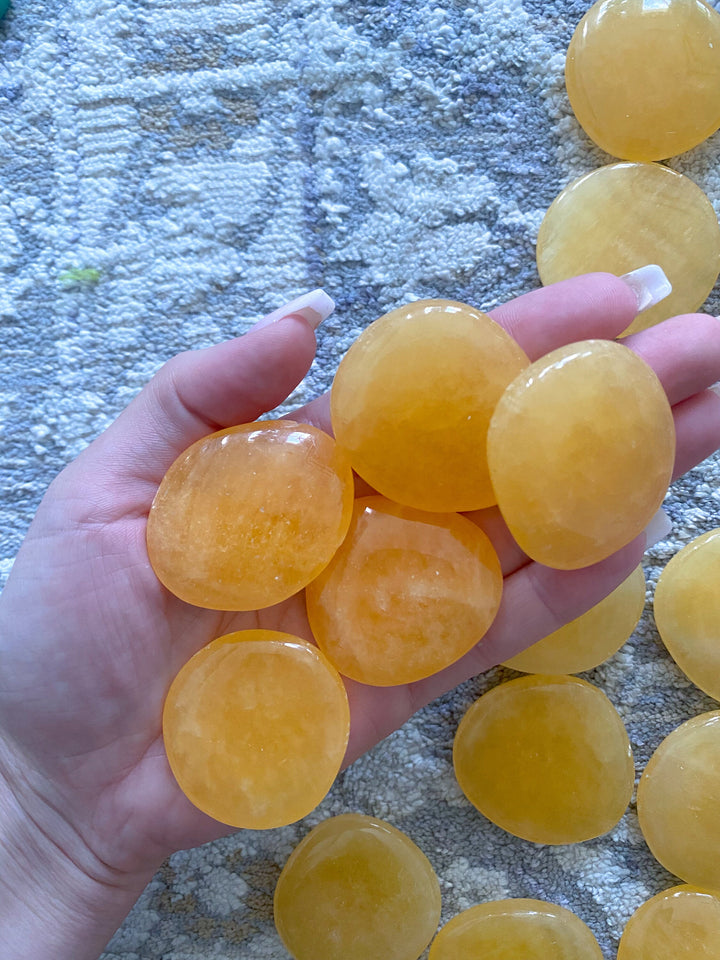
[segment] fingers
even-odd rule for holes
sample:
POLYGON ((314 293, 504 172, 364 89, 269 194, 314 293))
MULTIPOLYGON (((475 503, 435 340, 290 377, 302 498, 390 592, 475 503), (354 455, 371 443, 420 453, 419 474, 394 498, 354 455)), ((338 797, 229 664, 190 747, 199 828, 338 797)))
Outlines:
POLYGON ((720 449, 720 396, 712 390, 706 390, 676 405, 673 409, 676 434, 676 455, 672 480, 675 480, 720 449))

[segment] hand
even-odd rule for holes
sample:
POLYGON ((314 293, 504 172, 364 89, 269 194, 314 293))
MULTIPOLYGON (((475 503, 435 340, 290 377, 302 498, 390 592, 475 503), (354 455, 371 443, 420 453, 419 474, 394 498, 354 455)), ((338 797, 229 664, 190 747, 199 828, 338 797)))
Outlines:
MULTIPOLYGON (((194 808, 178 789, 164 755, 161 733, 161 707, 171 679, 196 650, 223 633, 254 627, 280 630, 311 639, 302 595, 257 613, 236 614, 196 609, 173 597, 160 585, 148 564, 144 538, 147 513, 160 480, 176 456, 202 435, 232 424, 250 421, 283 401, 306 373, 315 352, 314 334, 303 317, 291 316, 216 347, 179 356, 167 364, 115 423, 53 482, 28 533, 0 601, 0 831, 0 955, 17 960, 94 958, 164 858, 172 851, 214 839, 229 831, 194 808)), ((506 579, 502 607, 486 639, 458 663, 430 679, 399 688, 371 688, 348 682, 352 713, 349 762, 404 721, 421 706, 463 680, 502 661, 583 612, 613 589, 639 562, 645 545, 642 537, 596 567, 570 572, 552 571, 528 560, 512 541, 495 509, 479 518, 499 550, 506 579)), ((655 368, 674 407, 678 437, 676 474, 684 472, 720 446, 720 398, 706 388, 720 378, 720 322, 695 314, 645 331, 625 341, 655 368)), ((533 359, 562 344, 589 337, 614 338, 628 325, 636 310, 635 294, 618 278, 597 274, 534 292, 492 312, 533 359)), ((297 411, 293 418, 329 429, 326 396, 297 411)))

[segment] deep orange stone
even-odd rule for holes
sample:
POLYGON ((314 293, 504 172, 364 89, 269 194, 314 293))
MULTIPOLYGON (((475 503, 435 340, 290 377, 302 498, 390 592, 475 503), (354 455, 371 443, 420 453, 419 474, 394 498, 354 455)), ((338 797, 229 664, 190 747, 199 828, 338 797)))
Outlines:
POLYGON ((617 960, 720 960, 720 899, 709 892, 687 885, 679 885, 658 894, 641 905, 628 921, 619 944, 617 960))

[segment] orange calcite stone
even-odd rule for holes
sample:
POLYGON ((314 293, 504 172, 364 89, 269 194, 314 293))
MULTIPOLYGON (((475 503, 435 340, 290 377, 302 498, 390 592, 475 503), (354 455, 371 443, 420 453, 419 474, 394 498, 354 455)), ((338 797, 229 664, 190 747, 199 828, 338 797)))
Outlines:
POLYGON ((720 960, 720 899, 712 894, 688 885, 679 885, 656 895, 640 906, 628 921, 619 944, 617 960, 720 960))
POLYGON ((249 630, 221 636, 193 656, 174 679, 167 696, 163 716, 163 735, 169 763, 180 787, 195 806, 219 821, 238 828, 266 829, 291 824, 311 812, 328 792, 340 768, 349 736, 349 708, 343 681, 315 646, 294 636, 267 630, 249 630))
POLYGON ((625 333, 631 333, 651 326, 669 317, 695 311, 707 298, 720 272, 720 228, 717 217, 707 196, 692 180, 660 164, 619 163, 604 166, 576 180, 563 190, 548 209, 539 231, 537 241, 537 264, 542 283, 547 285, 582 274, 598 271, 622 275, 650 263, 660 265, 672 284, 672 293, 655 306, 639 314, 625 333))
POLYGON ((308 616, 317 643, 341 674, 364 683, 380 686, 408 683, 435 673, 458 659, 483 638, 498 609, 502 591, 502 575, 499 560, 487 536, 473 522, 459 515, 424 513, 376 496, 357 499, 347 538, 327 568, 306 590, 308 616))
POLYGON ((720 529, 715 529, 695 539, 674 556, 663 570, 658 580, 654 600, 654 616, 659 633, 670 655, 693 683, 716 700, 720 700, 720 582, 720 529))
POLYGON ((661 160, 695 147, 720 127, 720 17, 706 2, 695 0, 598 0, 580 21, 569 46, 566 62, 566 82, 569 101, 582 128, 602 149, 623 160, 661 160))
POLYGON ((442 300, 424 300, 401 307, 373 322, 353 344, 338 368, 331 392, 332 425, 337 440, 349 453, 353 468, 377 491, 394 501, 427 511, 453 512, 484 507, 495 502, 488 476, 485 447, 487 429, 492 411, 504 388, 529 361, 521 349, 493 319, 465 304, 442 300))
POLYGON ((532 899, 509 899, 481 904, 463 911, 443 927, 431 946, 428 960, 602 960, 602 953, 596 939, 586 924, 570 911, 558 905, 532 899))
POLYGON ((251 610, 276 604, 299 591, 322 570, 344 538, 350 519, 354 492, 351 467, 331 437, 314 427, 289 421, 265 421, 225 429, 196 442, 175 461, 163 479, 153 503, 146 528, 149 559, 159 580, 181 599, 199 606, 222 610, 251 610))
POLYGON ((602 601, 579 617, 504 663, 508 667, 527 673, 560 674, 571 674, 583 672, 594 668, 616 653, 632 634, 641 616, 645 601, 645 579, 642 567, 638 566, 630 576, 602 601))
POLYGON ((322 822, 309 833, 291 854, 278 880, 274 901, 276 927, 285 946, 296 960, 417 960, 434 935, 440 917, 441 901, 439 885, 431 864, 419 848, 405 835, 387 823, 368 816, 346 814, 322 822))
POLYGON ((563 844, 583 841, 605 834, 620 820, 629 802, 634 784, 634 767, 628 736, 618 713, 605 695, 596 687, 579 678, 555 676, 527 676, 502 684, 482 696, 467 712, 459 725, 454 744, 454 765, 458 783, 467 798, 485 817, 515 836, 538 843, 563 844))
POLYGON ((638 788, 637 803, 640 826, 652 854, 667 870, 689 883, 704 889, 720 892, 720 710, 703 714, 686 721, 663 740, 651 758, 640 780, 638 788))
POLYGON ((635 354, 621 344, 605 341, 585 341, 560 347, 534 363, 508 386, 494 413, 488 434, 488 462, 499 507, 516 542, 532 559, 559 569, 581 568, 606 558, 630 541, 646 527, 664 499, 673 468, 675 440, 672 411, 656 374, 635 354))

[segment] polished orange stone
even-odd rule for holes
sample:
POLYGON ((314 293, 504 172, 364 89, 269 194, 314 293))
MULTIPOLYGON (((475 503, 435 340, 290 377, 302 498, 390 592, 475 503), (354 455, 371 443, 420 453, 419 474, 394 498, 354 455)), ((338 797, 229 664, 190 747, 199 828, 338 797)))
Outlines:
POLYGON ((565 844, 588 840, 608 832, 621 818, 631 798, 634 781, 634 766, 627 732, 615 708, 600 689, 576 677, 527 676, 499 685, 482 696, 466 713, 455 736, 453 759, 457 780, 465 796, 489 820, 515 836, 538 843, 565 844))
POLYGON ((678 727, 659 745, 643 773, 638 787, 637 804, 640 827, 653 855, 667 870, 689 883, 707 890, 720 891, 720 710, 692 718, 678 727))
POLYGON ((296 960, 418 960, 434 934, 440 917, 441 901, 439 885, 431 864, 419 848, 406 836, 388 823, 368 816, 345 814, 322 822, 312 830, 294 850, 282 871, 275 890, 274 907, 276 928, 286 948, 296 960))
POLYGON ((215 819, 237 828, 268 829, 293 823, 311 812, 328 792, 340 768, 349 736, 349 707, 342 679, 315 646, 291 635, 265 630, 248 630, 220 637, 194 655, 177 675, 168 692, 163 713, 163 735, 169 763, 181 789, 195 806, 215 819))
POLYGON ((582 274, 598 271, 622 275, 650 263, 660 265, 672 284, 672 293, 657 305, 639 314, 625 333, 644 329, 672 316, 695 311, 705 300, 716 282, 720 268, 720 225, 710 200, 692 180, 662 165, 641 163, 618 163, 604 166, 572 182, 555 199, 543 219, 537 238, 537 266, 543 284, 547 285, 582 274))
POLYGON ((317 643, 341 674, 364 683, 381 686, 409 683, 437 672, 459 658, 483 638, 498 609, 502 591, 502 575, 499 560, 487 536, 470 520, 455 514, 432 514, 404 507, 379 496, 357 499, 347 538, 327 568, 306 590, 308 616, 317 643))
POLYGON ((664 568, 658 580, 654 598, 654 616, 659 633, 670 655, 693 683, 716 700, 720 700, 720 569, 720 529, 715 529, 695 539, 674 556, 664 568))
POLYGON ((720 960, 720 899, 709 892, 687 885, 679 885, 657 894, 639 907, 628 921, 619 944, 617 960, 720 960))
POLYGON ((505 666, 527 673, 558 674, 574 674, 592 669, 614 655, 630 637, 638 623, 644 607, 646 587, 642 566, 638 566, 632 574, 603 600, 579 617, 505 662, 505 666))
POLYGON ((161 483, 148 517, 147 540, 149 559, 159 580, 181 599, 199 606, 222 610, 251 610, 276 604, 299 591, 323 569, 345 536, 351 515, 354 489, 350 465, 331 437, 314 427, 289 421, 265 421, 238 426, 217 432, 195 443, 173 463, 161 483))
POLYGON ((570 911, 558 905, 534 899, 509 899, 484 903, 467 909, 448 922, 434 940, 427 960, 602 960, 602 953, 596 939, 586 924, 570 911))
POLYGON ((675 437, 671 408, 655 373, 635 354, 621 344, 605 341, 585 341, 564 346, 535 362, 512 382, 497 405, 488 434, 488 462, 500 510, 516 542, 532 559, 559 569, 580 568, 602 560, 629 542, 647 526, 666 494, 674 462, 675 437))
POLYGON ((568 49, 565 72, 568 96, 580 126, 603 150, 619 158, 634 160, 661 160, 692 149, 720 127, 720 16, 703 0, 598 0, 580 21, 568 49))
POLYGON ((401 307, 376 320, 360 335, 339 365, 331 391, 332 426, 338 442, 348 451, 354 469, 377 491, 394 501, 427 511, 453 512, 484 507, 495 502, 488 475, 485 451, 487 428, 493 409, 504 388, 529 361, 521 349, 490 317, 465 304, 443 300, 424 300, 401 307))

